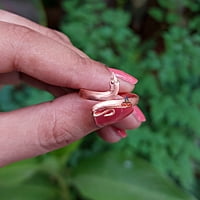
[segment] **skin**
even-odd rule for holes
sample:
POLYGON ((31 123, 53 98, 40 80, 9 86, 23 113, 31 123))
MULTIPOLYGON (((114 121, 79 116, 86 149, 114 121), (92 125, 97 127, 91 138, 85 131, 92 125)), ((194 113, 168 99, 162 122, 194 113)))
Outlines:
MULTIPOLYGON (((89 90, 102 91, 109 90, 109 84, 111 73, 106 66, 93 60, 71 44, 70 40, 64 34, 39 25, 19 16, 0 10, 0 85, 11 84, 17 84, 24 82, 41 89, 49 91, 56 97, 54 101, 32 106, 6 113, 0 113, 0 167, 16 161, 40 155, 53 150, 67 145, 79 139, 96 130, 103 139, 109 142, 118 142, 121 138, 113 127, 124 130, 137 128, 142 123, 137 120, 133 114, 115 124, 109 124, 105 127, 99 130, 95 124, 91 112, 91 108, 96 102, 81 98, 75 91, 84 88, 89 90)), ((131 92, 135 86, 120 79, 120 92, 131 92)))

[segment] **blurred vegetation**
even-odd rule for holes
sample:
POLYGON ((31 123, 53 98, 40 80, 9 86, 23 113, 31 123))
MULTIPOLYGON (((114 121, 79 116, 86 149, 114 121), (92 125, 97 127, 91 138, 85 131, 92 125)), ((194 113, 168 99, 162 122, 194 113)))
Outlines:
MULTIPOLYGON (((199 67, 200 59, 200 15, 200 0, 194 0, 155 0, 151 1, 145 0, 141 1, 135 0, 109 0, 105 1, 91 0, 63 0, 62 7, 65 12, 60 26, 62 31, 69 36, 75 46, 86 52, 89 56, 110 66, 124 70, 138 78, 139 82, 134 91, 141 96, 140 105, 147 117, 147 121, 139 129, 129 132, 129 137, 116 144, 106 144, 92 134, 82 140, 62 149, 37 158, 11 165, 0 170, 0 189, 1 199, 12 199, 14 194, 15 199, 79 199, 110 200, 114 199, 163 200, 169 200, 200 199, 199 178, 200 174, 199 167, 200 156, 199 139, 200 134, 199 127, 200 105, 200 71, 199 67), (17 195, 9 192, 10 190, 17 191, 17 195)), ((0 107, 1 111, 11 110, 52 99, 51 95, 45 92, 22 85, 16 87, 8 86, 3 88, 0 92, 0 107)), ((44 1, 47 7, 48 1, 44 1)), ((53 1, 49 1, 50 7, 53 1)))

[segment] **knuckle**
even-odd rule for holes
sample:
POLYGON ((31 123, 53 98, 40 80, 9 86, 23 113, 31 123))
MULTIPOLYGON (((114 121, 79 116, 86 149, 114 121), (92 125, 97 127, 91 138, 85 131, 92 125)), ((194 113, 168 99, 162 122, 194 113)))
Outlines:
POLYGON ((42 29, 44 33, 44 35, 45 35, 50 38, 58 42, 63 45, 65 45, 71 43, 69 39, 63 34, 62 33, 55 30, 50 29, 45 27, 42 27, 42 29))
POLYGON ((55 30, 53 30, 54 34, 58 35, 56 36, 58 37, 63 41, 68 43, 71 44, 71 42, 69 38, 63 33, 55 30))
POLYGON ((85 71, 89 71, 91 69, 92 65, 90 63, 89 59, 85 58, 82 57, 75 53, 74 54, 73 61, 72 65, 77 67, 71 68, 73 69, 69 72, 71 72, 71 75, 70 79, 72 80, 69 80, 69 85, 71 81, 71 83, 77 82, 76 83, 76 87, 78 88, 82 88, 82 83, 81 81, 77 81, 77 74, 76 76, 78 68, 83 68, 86 70, 81 70, 79 71, 79 75, 80 77, 84 76, 85 72, 85 71))
POLYGON ((30 38, 29 35, 31 35, 31 32, 33 35, 34 31, 33 30, 27 27, 14 24, 12 24, 9 26, 9 30, 8 31, 12 32, 10 33, 14 33, 14 34, 17 38, 15 39, 18 39, 20 43, 25 39, 30 38))
POLYGON ((12 24, 12 25, 9 26, 8 32, 10 32, 15 38, 13 45, 14 51, 15 52, 13 65, 16 70, 20 71, 20 66, 19 64, 23 53, 26 53, 29 49, 31 44, 31 40, 32 41, 34 37, 35 39, 36 32, 29 28, 22 26, 12 24))
POLYGON ((48 28, 45 28, 45 33, 44 34, 48 37, 55 40, 56 41, 61 42, 59 43, 63 43, 63 42, 59 36, 55 33, 55 31, 48 28))
POLYGON ((74 137, 71 131, 70 132, 70 127, 67 126, 65 120, 62 120, 66 118, 66 113, 64 117, 62 113, 54 110, 53 112, 52 109, 50 111, 46 110, 40 120, 41 122, 38 128, 38 138, 40 147, 41 147, 46 151, 50 151, 55 149, 60 148, 69 144, 74 141, 74 137), (46 114, 47 112, 48 114, 48 115, 46 114), (48 123, 51 122, 50 124, 48 123))

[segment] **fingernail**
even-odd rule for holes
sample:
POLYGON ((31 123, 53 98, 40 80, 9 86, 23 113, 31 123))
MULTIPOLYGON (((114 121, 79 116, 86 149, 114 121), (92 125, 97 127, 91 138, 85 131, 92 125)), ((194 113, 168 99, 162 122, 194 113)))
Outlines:
POLYGON ((120 70, 112 68, 108 68, 110 72, 114 72, 118 78, 119 78, 131 84, 136 84, 138 81, 136 78, 120 70))
POLYGON ((115 127, 112 127, 116 135, 120 137, 121 138, 126 138, 127 136, 126 132, 124 132, 126 131, 115 127))
POLYGON ((145 116, 138 106, 134 106, 134 110, 133 113, 137 120, 141 122, 145 122, 146 121, 146 117, 145 116))
POLYGON ((125 108, 114 108, 115 113, 114 114, 110 116, 106 115, 102 115, 95 117, 94 118, 95 122, 98 127, 103 127, 108 125, 113 124, 123 119, 129 115, 133 112, 133 107, 129 107, 125 108))

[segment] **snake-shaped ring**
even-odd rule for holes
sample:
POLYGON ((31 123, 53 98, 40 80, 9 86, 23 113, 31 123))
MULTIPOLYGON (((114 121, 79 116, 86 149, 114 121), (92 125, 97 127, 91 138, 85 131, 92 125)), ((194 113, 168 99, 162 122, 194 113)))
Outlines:
POLYGON ((98 101, 98 103, 93 106, 92 109, 92 113, 94 118, 97 125, 98 126, 100 126, 100 123, 98 123, 98 118, 100 119, 101 117, 105 118, 114 116, 118 111, 119 114, 119 110, 121 113, 124 109, 131 108, 137 104, 139 100, 139 96, 133 93, 119 93, 120 83, 115 74, 113 72, 112 75, 110 82, 110 89, 109 91, 101 92, 93 91, 84 89, 80 89, 79 94, 81 97, 86 99, 98 101))

